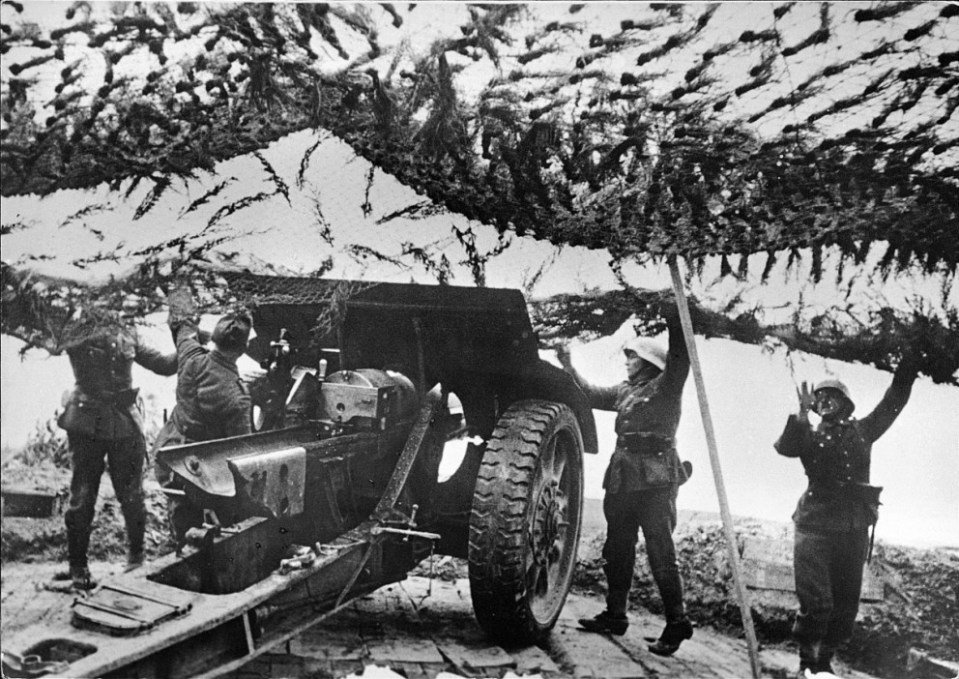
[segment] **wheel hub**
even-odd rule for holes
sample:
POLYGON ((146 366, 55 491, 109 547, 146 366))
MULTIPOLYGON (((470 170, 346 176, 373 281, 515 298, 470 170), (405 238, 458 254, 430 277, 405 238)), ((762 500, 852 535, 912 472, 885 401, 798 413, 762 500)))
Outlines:
POLYGON ((556 556, 562 532, 561 528, 566 524, 563 504, 559 500, 559 490, 557 482, 551 482, 543 489, 538 502, 533 534, 533 556, 538 565, 545 567, 549 565, 552 557, 556 556))

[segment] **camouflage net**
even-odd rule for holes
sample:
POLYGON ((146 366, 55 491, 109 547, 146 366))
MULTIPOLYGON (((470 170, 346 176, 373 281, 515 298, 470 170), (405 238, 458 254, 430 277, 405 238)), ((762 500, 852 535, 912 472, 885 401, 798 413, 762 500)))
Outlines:
MULTIPOLYGON (((214 170, 215 161, 255 151, 296 130, 322 128, 335 133, 360 155, 431 199, 396 212, 399 217, 434 214, 440 207, 521 235, 609 250, 619 260, 745 255, 811 249, 813 277, 821 276, 821 250, 834 245, 847 260, 861 265, 875 243, 887 249, 878 266, 886 272, 917 265, 928 272, 953 272, 959 262, 959 126, 955 125, 959 57, 948 37, 959 33, 959 5, 952 3, 771 3, 750 7, 744 18, 737 3, 450 5, 286 4, 72 4, 50 30, 19 18, 17 2, 3 5, 3 141, 0 154, 4 196, 108 183, 128 195, 143 181, 152 185, 137 214, 147 213, 176 181, 214 170), (406 41, 386 47, 383 37, 422 17, 456 11, 428 47, 416 50, 406 41), (622 17, 616 26, 601 18, 615 7, 622 17), (73 58, 79 46, 103 59, 73 58), (51 72, 57 82, 51 98, 45 95, 51 72)), ((318 142, 303 152, 297 182, 308 176, 318 142)), ((246 197, 247 204, 290 189, 273 171, 274 191, 246 197)))

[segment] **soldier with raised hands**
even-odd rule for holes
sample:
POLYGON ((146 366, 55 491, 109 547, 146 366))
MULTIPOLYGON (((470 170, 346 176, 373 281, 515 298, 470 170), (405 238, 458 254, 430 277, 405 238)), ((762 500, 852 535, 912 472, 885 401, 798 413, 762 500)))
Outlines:
POLYGON ((623 635, 628 627, 627 610, 635 563, 635 553, 639 530, 643 531, 650 567, 664 605, 666 624, 660 637, 649 639, 651 652, 665 656, 672 655, 694 631, 685 611, 682 580, 679 572, 672 534, 677 522, 676 503, 679 486, 687 480, 692 466, 681 463, 677 453, 675 437, 681 414, 682 391, 689 372, 690 363, 675 301, 662 305, 669 333, 668 350, 651 338, 635 337, 626 342, 623 348, 628 379, 614 386, 600 387, 590 384, 572 366, 568 346, 559 346, 557 357, 566 372, 572 375, 588 397, 592 408, 616 411, 616 445, 604 478, 604 514, 607 521, 607 536, 603 551, 608 590, 605 611, 594 617, 578 621, 586 631, 623 635))
POLYGON ((848 387, 837 379, 827 379, 810 388, 805 381, 797 391, 799 402, 798 413, 790 415, 775 448, 783 456, 800 459, 808 479, 808 487, 801 497, 792 518, 795 524, 794 555, 795 586, 800 605, 792 633, 799 645, 800 673, 833 672, 831 661, 838 647, 851 637, 858 611, 864 565, 871 549, 870 527, 874 528, 878 515, 880 487, 870 485, 871 445, 887 431, 906 405, 918 371, 914 356, 910 355, 901 361, 883 398, 871 413, 861 419, 852 418, 855 405, 848 387), (816 413, 822 420, 815 427, 810 421, 809 412, 816 413))
MULTIPOLYGON (((204 334, 199 329, 197 308, 191 292, 186 286, 179 286, 167 296, 170 313, 168 322, 176 344, 179 364, 175 407, 157 439, 153 450, 166 446, 244 435, 252 432, 252 409, 249 391, 240 376, 236 361, 246 352, 252 327, 252 318, 243 310, 227 313, 217 323, 212 333, 213 349, 206 348, 204 334)), ((190 502, 170 494, 169 511, 171 530, 178 543, 182 542, 187 529, 202 524, 202 511, 190 502)), ((168 469, 158 462, 157 475, 162 486, 169 487, 174 480, 168 469)))

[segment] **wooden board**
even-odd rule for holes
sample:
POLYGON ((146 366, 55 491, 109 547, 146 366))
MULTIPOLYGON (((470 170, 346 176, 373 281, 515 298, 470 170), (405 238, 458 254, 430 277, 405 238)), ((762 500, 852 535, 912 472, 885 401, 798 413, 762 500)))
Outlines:
MULTIPOLYGON (((750 537, 746 537, 744 543, 742 562, 744 577, 747 587, 760 590, 771 590, 785 592, 795 592, 795 578, 793 564, 793 545, 792 541, 750 537)), ((884 583, 881 575, 867 563, 864 567, 861 600, 868 602, 882 601, 884 597, 884 583)))
POLYGON ((4 517, 50 518, 60 514, 65 502, 65 494, 61 492, 42 490, 30 487, 12 486, 4 485, 0 491, 0 513, 4 517))

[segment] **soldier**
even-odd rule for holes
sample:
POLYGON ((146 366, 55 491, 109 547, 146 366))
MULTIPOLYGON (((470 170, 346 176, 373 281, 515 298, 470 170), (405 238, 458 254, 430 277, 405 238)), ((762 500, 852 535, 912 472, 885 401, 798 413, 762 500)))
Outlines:
MULTIPOLYGON (((88 567, 87 553, 101 476, 107 462, 111 480, 126 523, 128 538, 127 570, 143 564, 146 514, 142 484, 142 474, 146 451, 143 429, 142 401, 132 383, 132 366, 134 362, 160 375, 174 375, 177 369, 176 354, 164 354, 144 343, 132 321, 139 305, 135 296, 127 295, 120 316, 102 319, 84 338, 67 349, 76 384, 74 389, 65 396, 64 409, 58 420, 59 426, 66 430, 72 459, 72 475, 69 505, 65 513, 67 535, 69 570, 54 577, 59 580, 70 580, 78 589, 92 589, 95 585, 88 567)), ((84 312, 95 316, 94 309, 84 312)))
POLYGON ((615 427, 617 442, 604 478, 604 512, 607 522, 607 536, 603 551, 608 589, 605 610, 594 618, 578 621, 585 630, 622 635, 629 625, 626 615, 635 562, 635 552, 639 528, 643 531, 649 563, 665 609, 666 627, 658 639, 651 638, 650 650, 658 655, 671 656, 694 631, 685 613, 682 581, 678 568, 672 534, 676 524, 676 501, 679 485, 687 480, 692 467, 680 463, 675 444, 675 434, 680 420, 682 392, 689 370, 689 360, 677 312, 674 306, 667 315, 669 346, 668 354, 659 344, 649 338, 633 338, 625 344, 627 380, 615 386, 604 388, 594 386, 585 381, 572 366, 568 347, 562 346, 557 351, 558 360, 586 392, 592 408, 617 411, 615 427))
MULTIPOLYGON (((179 365, 178 369, 177 402, 169 420, 158 435, 154 450, 167 445, 182 444, 248 434, 252 432, 251 400, 246 386, 241 380, 236 362, 246 352, 253 321, 245 312, 228 313, 218 321, 212 334, 213 350, 209 350, 202 344, 194 302, 188 292, 181 289, 171 294, 169 323, 176 342, 179 365)), ((190 501, 174 499, 171 495, 169 507, 171 529, 179 545, 189 527, 201 525, 203 516, 200 509, 190 501)), ((169 487, 172 480, 169 470, 157 465, 157 474, 162 486, 169 487)))
POLYGON ((880 487, 870 486, 871 445, 886 432, 908 401, 917 372, 915 360, 910 357, 900 363, 882 400, 870 414, 859 420, 851 418, 855 405, 847 388, 840 380, 831 379, 821 382, 810 392, 806 381, 798 391, 800 412, 789 416, 783 433, 774 446, 778 453, 787 457, 800 458, 809 482, 792 517, 795 524, 794 553, 795 586, 799 602, 799 611, 793 627, 793 635, 799 645, 800 677, 806 672, 833 672, 831 661, 838 647, 851 637, 858 610, 864 565, 871 547, 869 529, 877 521, 880 487), (807 417, 810 409, 821 417, 821 423, 814 428, 807 417))

